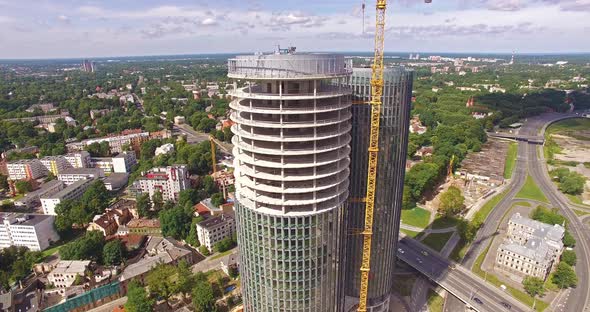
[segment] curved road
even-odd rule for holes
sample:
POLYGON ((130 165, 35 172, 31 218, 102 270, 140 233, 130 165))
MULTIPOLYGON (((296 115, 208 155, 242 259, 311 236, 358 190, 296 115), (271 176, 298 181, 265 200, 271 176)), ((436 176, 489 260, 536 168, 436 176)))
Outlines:
MULTIPOLYGON (((477 257, 489 244, 497 232, 502 217, 511 207, 515 196, 525 183, 526 177, 530 174, 553 205, 559 208, 570 222, 569 230, 578 242, 575 248, 579 260, 576 269, 579 280, 578 288, 572 289, 572 293, 567 302, 568 311, 590 311, 588 302, 590 298, 589 275, 590 265, 588 257, 590 256, 590 237, 583 224, 569 208, 569 203, 566 197, 559 192, 546 171, 544 159, 539 160, 538 153, 542 154, 541 146, 524 142, 518 142, 518 148, 517 161, 514 173, 507 192, 505 196, 492 211, 479 231, 472 245, 467 252, 462 262, 465 267, 471 269, 477 257)), ((575 114, 564 114, 552 113, 527 119, 518 134, 528 136, 544 135, 545 130, 548 125, 558 120, 577 117, 575 114)), ((465 304, 450 295, 445 304, 445 311, 462 311, 465 304)))

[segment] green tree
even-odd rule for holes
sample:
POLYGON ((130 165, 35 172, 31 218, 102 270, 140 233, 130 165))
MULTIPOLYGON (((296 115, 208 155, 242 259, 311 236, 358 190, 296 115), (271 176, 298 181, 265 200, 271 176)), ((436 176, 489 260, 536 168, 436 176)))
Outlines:
POLYGON ((176 287, 175 293, 189 294, 193 285, 195 284, 196 278, 194 274, 192 273, 190 265, 183 259, 178 264, 176 268, 178 276, 178 282, 176 283, 177 289, 176 287))
POLYGON ((214 250, 218 252, 224 252, 231 249, 231 248, 235 247, 235 241, 230 237, 226 237, 214 245, 214 250))
POLYGON ((557 269, 553 275, 552 282, 560 288, 563 289, 576 286, 578 281, 576 274, 572 267, 568 264, 562 261, 557 267, 557 269))
POLYGON ((192 298, 194 307, 196 312, 209 312, 216 311, 215 304, 215 300, 214 291, 212 285, 206 281, 198 280, 192 292, 192 298))
POLYGON ((176 279, 176 269, 174 266, 166 264, 158 264, 155 268, 148 272, 146 279, 146 284, 148 287, 149 291, 157 297, 163 298, 167 300, 172 295, 175 293, 176 289, 175 283, 176 279))
POLYGON ((85 235, 61 247, 59 251, 62 260, 90 260, 100 262, 102 259, 102 254, 105 242, 102 232, 97 231, 90 231, 85 233, 85 235))
POLYGON ((150 207, 150 201, 149 194, 145 193, 137 196, 136 201, 136 205, 138 214, 141 218, 145 218, 149 217, 150 207))
POLYGON ((158 191, 156 191, 152 196, 151 200, 152 202, 152 207, 155 212, 158 212, 162 210, 164 203, 162 193, 158 191))
POLYGON ((103 249, 103 263, 106 265, 118 265, 122 263, 125 259, 126 250, 125 247, 121 241, 117 239, 107 242, 103 249))
POLYGON ((442 194, 440 200, 439 213, 440 213, 446 216, 454 216, 462 211, 464 206, 464 198, 462 194, 460 189, 454 186, 450 186, 447 191, 442 194))
POLYGON ((566 263, 570 265, 571 266, 575 266, 577 259, 576 253, 572 250, 566 250, 562 253, 561 257, 561 261, 566 263))
POLYGON ((524 288, 527 293, 533 297, 538 296, 543 296, 545 292, 544 283, 544 281, 537 277, 527 276, 523 279, 522 283, 524 288))
POLYGON ((0 173, 0 189, 5 189, 6 191, 9 187, 8 181, 8 177, 5 175, 1 175, 0 173))
POLYGON ((193 217, 192 220, 190 227, 189 232, 185 240, 187 243, 194 247, 198 247, 200 246, 200 242, 198 241, 198 237, 197 233, 196 224, 202 221, 203 217, 198 216, 200 217, 193 217))
POLYGON ((175 208, 162 210, 159 214, 159 218, 161 226, 163 236, 170 236, 175 238, 179 240, 185 238, 189 233, 192 219, 192 215, 191 211, 186 211, 182 206, 176 206, 175 208))
POLYGON ((575 195, 580 194, 584 191, 584 186, 586 181, 585 177, 575 172, 571 172, 560 181, 559 188, 563 193, 575 195))
POLYGON ((19 180, 14 183, 17 192, 21 194, 24 194, 29 192, 32 191, 33 188, 30 182, 25 180, 19 180))
POLYGON ((470 242, 474 240, 476 236, 477 232, 481 226, 480 222, 476 220, 469 222, 466 220, 462 219, 458 222, 457 227, 458 231, 461 238, 462 239, 467 242, 470 242))
POLYGON ((92 216, 104 213, 105 209, 109 205, 110 195, 104 184, 103 180, 97 180, 90 185, 86 190, 83 195, 80 201, 85 207, 85 211, 92 216))
POLYGON ((225 203, 225 200, 222 193, 216 193, 211 196, 211 202, 215 207, 219 207, 221 205, 225 203))
POLYGON ((572 248, 576 245, 576 241, 574 237, 572 236, 570 232, 566 230, 564 234, 564 236, 563 240, 564 246, 572 248))
POLYGON ((198 250, 199 250, 200 253, 205 256, 209 256, 210 254, 210 252, 205 245, 201 245, 198 250))
POLYGON ((152 311, 154 304, 155 303, 153 299, 149 298, 147 293, 144 287, 135 280, 132 280, 128 285, 127 297, 128 299, 125 305, 125 310, 129 312, 139 312, 152 311))

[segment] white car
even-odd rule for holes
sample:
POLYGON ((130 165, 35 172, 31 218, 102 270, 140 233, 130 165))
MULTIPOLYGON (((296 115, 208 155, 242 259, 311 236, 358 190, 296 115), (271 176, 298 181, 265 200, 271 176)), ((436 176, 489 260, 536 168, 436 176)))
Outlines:
POLYGON ((398 248, 398 252, 402 254, 404 254, 404 250, 400 248, 398 248))

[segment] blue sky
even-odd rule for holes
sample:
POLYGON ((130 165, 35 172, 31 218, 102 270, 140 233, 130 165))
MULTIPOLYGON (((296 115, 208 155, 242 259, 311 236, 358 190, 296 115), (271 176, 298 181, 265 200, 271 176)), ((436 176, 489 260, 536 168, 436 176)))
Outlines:
MULTIPOLYGON (((300 51, 370 51, 372 46, 372 26, 374 22, 374 0, 367 0, 365 34, 362 27, 361 0, 219 0, 213 1, 189 0, 0 0, 0 58, 34 58, 81 57, 271 51, 276 44, 297 46, 300 51)), ((590 52, 590 0, 432 0, 432 4, 424 4, 422 0, 390 0, 388 10, 386 50, 416 52, 517 52, 528 53, 590 52)))

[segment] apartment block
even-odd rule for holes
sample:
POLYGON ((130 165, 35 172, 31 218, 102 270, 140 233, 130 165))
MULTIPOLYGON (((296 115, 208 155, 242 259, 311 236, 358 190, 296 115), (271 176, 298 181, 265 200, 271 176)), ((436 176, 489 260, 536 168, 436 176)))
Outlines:
POLYGON ((69 163, 65 157, 66 156, 49 156, 39 159, 47 171, 52 173, 55 176, 62 172, 66 169, 71 167, 70 163, 69 163))
POLYGON ((35 251, 41 251, 49 247, 50 244, 59 240, 59 235, 55 230, 53 225, 55 217, 46 215, 34 214, 8 213, 0 213, 0 249, 12 246, 23 246, 35 251))
POLYGON ((7 164, 7 169, 10 180, 32 180, 37 179, 46 175, 47 171, 45 167, 39 159, 28 159, 24 160, 21 160, 9 162, 7 164))
POLYGON ((120 153, 112 158, 112 162, 113 172, 118 173, 130 173, 132 168, 137 163, 136 154, 132 151, 125 151, 120 153))
POLYGON ((44 214, 49 215, 56 215, 55 209, 58 204, 65 200, 76 200, 80 198, 84 193, 89 186, 96 180, 92 179, 83 179, 73 183, 57 193, 51 196, 45 197, 40 199, 44 214))
POLYGON ((40 203, 40 197, 47 197, 52 195, 58 192, 63 189, 65 185, 62 181, 56 180, 52 180, 44 184, 43 183, 39 189, 28 193, 23 197, 19 199, 14 202, 16 206, 21 206, 32 207, 40 203))
POLYGON ((76 182, 81 180, 92 179, 98 179, 104 177, 104 172, 102 169, 94 168, 70 168, 64 170, 59 174, 57 176, 58 180, 63 182, 67 185, 70 185, 76 182))
POLYGON ((79 151, 79 152, 67 154, 63 157, 67 160, 71 167, 76 168, 86 168, 90 167, 90 158, 91 160, 90 154, 86 151, 79 151))
POLYGON ((143 193, 148 193, 151 198, 156 191, 162 193, 164 201, 170 200, 176 202, 180 192, 190 187, 190 182, 188 178, 188 170, 186 165, 175 165, 171 166, 154 168, 141 176, 136 182, 136 187, 143 193))
POLYGON ((222 214, 218 216, 212 217, 201 222, 196 225, 197 230, 197 234, 200 244, 206 246, 211 252, 216 244, 227 237, 231 237, 236 231, 236 227, 234 219, 230 216, 222 214))

